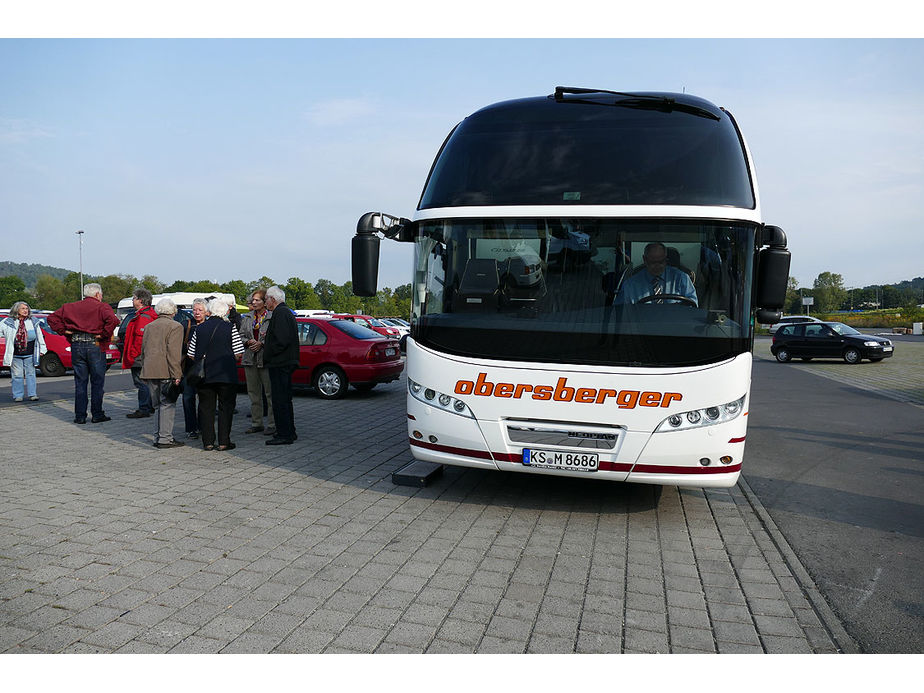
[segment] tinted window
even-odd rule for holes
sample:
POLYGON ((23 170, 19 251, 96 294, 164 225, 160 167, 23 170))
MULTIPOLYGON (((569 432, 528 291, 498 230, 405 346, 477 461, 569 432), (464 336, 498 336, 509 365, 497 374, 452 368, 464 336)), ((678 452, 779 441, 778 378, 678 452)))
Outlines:
POLYGON ((506 218, 431 220, 421 223, 416 248, 412 335, 420 344, 446 352, 472 357, 567 363, 646 366, 704 364, 732 357, 750 349, 750 306, 754 229, 751 225, 714 221, 583 218, 506 218), (640 294, 624 290, 645 277, 644 251, 653 240, 665 244, 673 283, 687 287, 696 298, 685 302, 639 300, 640 294))
POLYGON ((804 333, 806 337, 823 337, 828 336, 828 332, 824 325, 818 324, 807 324, 804 328, 805 332, 804 333))
POLYGON ((793 325, 788 325, 783 327, 779 330, 780 336, 790 336, 794 335, 796 329, 793 325))
POLYGON ((565 204, 671 205, 716 205, 754 208, 754 199, 741 141, 730 117, 710 104, 697 100, 721 115, 718 120, 687 112, 569 102, 540 98, 509 102, 484 109, 465 119, 448 138, 433 167, 420 202, 419 209, 449 206, 565 204))
POLYGON ((382 335, 366 327, 359 325, 348 320, 334 320, 327 323, 351 337, 358 339, 381 339, 382 335))

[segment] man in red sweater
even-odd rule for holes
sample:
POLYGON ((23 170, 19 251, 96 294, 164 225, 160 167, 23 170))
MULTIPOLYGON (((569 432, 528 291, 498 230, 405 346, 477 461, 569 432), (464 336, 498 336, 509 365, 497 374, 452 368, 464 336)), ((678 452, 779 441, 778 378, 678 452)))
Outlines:
POLYGON ((84 300, 66 304, 48 316, 48 324, 54 331, 67 337, 71 344, 72 365, 75 381, 75 424, 86 424, 88 400, 88 380, 90 387, 90 407, 93 424, 110 420, 102 408, 106 367, 104 354, 114 329, 118 326, 119 322, 111 307, 102 301, 102 287, 96 283, 89 283, 83 286, 84 300))
POLYGON ((148 385, 140 378, 141 364, 135 364, 135 360, 141 355, 144 328, 158 317, 151 305, 152 301, 152 293, 143 287, 133 291, 133 305, 136 312, 134 317, 127 323, 123 345, 122 364, 123 369, 131 369, 133 383, 137 389, 138 403, 138 409, 131 413, 127 414, 127 418, 145 418, 151 416, 154 410, 148 385))

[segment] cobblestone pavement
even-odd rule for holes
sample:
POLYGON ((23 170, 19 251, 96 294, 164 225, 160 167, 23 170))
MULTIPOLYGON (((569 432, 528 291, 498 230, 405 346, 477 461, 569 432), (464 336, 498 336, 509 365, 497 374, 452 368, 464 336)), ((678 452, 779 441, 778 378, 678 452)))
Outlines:
POLYGON ((245 396, 239 397, 232 453, 206 452, 197 447, 162 450, 152 447, 152 420, 126 420, 136 401, 133 390, 106 395, 110 423, 74 425, 70 401, 45 402, 0 411, 2 489, 0 493, 0 652, 263 653, 408 652, 593 653, 795 653, 855 651, 854 646, 747 485, 710 491, 614 484, 448 467, 427 489, 393 485, 390 475, 408 462, 403 381, 332 403, 301 395, 294 402, 300 437, 294 446, 266 447, 261 436, 246 436, 245 396))
MULTIPOLYGON (((859 364, 849 365, 840 359, 816 359, 810 362, 792 361, 781 366, 797 368, 832 380, 864 389, 892 399, 924 406, 924 337, 895 338, 893 356, 878 363, 863 361, 859 364)), ((754 354, 756 358, 775 361, 775 357, 770 353, 771 338, 767 337, 758 337, 755 342, 754 354)), ((868 333, 880 333, 875 330, 862 330, 868 333)))

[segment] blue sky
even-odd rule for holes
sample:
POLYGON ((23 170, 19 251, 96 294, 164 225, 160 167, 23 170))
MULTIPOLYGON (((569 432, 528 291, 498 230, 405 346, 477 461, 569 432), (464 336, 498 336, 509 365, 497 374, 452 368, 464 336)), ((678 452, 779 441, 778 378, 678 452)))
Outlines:
MULTIPOLYGON (((258 277, 349 280, 351 237, 360 214, 373 209, 410 217, 433 159, 448 131, 471 111, 500 100, 551 93, 557 84, 621 90, 688 91, 729 109, 738 120, 756 162, 764 220, 785 228, 793 255, 792 274, 807 287, 821 271, 841 272, 848 287, 893 282, 924 275, 924 44, 921 40, 509 39, 86 40, 0 39, 0 259, 78 268, 77 229, 84 229, 83 264, 86 274, 153 274, 168 283, 177 279, 250 280, 258 277)), ((411 246, 384 242, 379 287, 410 281, 411 246)))

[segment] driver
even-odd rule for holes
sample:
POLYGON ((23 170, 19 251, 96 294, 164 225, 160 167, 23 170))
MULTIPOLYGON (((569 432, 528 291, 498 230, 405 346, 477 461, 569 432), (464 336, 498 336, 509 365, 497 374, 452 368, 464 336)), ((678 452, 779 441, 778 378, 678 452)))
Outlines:
MULTIPOLYGON (((614 304, 638 303, 644 297, 672 294, 690 299, 698 307, 697 296, 692 281, 686 273, 667 264, 667 249, 662 242, 653 242, 646 245, 643 256, 645 270, 638 272, 623 282, 622 286, 614 299, 614 304)), ((681 301, 669 298, 661 299, 651 298, 650 302, 661 303, 665 302, 676 303, 681 301)))

